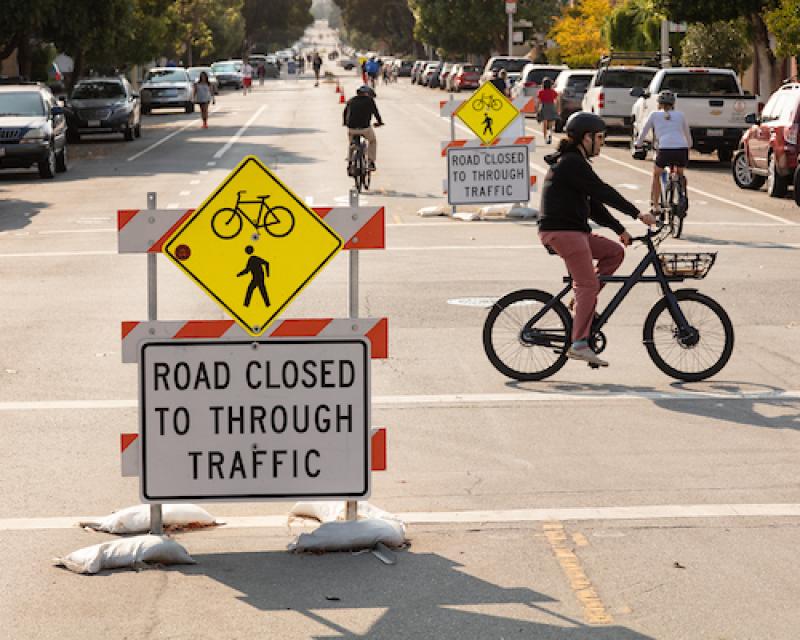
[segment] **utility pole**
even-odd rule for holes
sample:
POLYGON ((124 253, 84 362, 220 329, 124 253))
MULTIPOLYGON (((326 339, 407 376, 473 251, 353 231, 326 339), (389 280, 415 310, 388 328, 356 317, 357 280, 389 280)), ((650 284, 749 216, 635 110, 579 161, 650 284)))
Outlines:
POLYGON ((512 51, 513 43, 513 16, 516 12, 517 8, 516 0, 504 0, 508 21, 508 54, 509 58, 513 55, 512 51))

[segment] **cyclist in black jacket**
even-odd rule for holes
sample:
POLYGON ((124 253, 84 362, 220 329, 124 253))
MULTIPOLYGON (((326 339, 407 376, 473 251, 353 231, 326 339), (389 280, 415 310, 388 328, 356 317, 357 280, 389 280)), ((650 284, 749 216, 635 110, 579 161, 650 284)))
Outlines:
POLYGON ((371 87, 364 85, 357 89, 356 95, 347 102, 343 115, 343 125, 348 128, 347 141, 349 146, 354 135, 363 135, 368 141, 367 153, 370 170, 374 171, 377 155, 377 143, 375 134, 371 124, 373 115, 376 121, 376 126, 382 126, 383 122, 377 108, 375 101, 376 93, 371 87))
POLYGON ((589 219, 616 232, 623 246, 631 245, 631 237, 624 227, 607 209, 608 205, 648 225, 655 224, 656 218, 648 213, 640 213, 636 206, 599 178, 590 165, 589 159, 599 154, 603 143, 605 124, 599 116, 586 112, 577 112, 567 120, 565 128, 567 137, 561 141, 556 153, 544 157, 550 168, 545 178, 541 199, 541 216, 539 224, 539 236, 544 245, 562 257, 572 278, 575 295, 575 309, 572 333, 572 344, 567 353, 568 357, 607 367, 607 362, 599 358, 589 346, 588 341, 600 286, 598 275, 612 275, 624 260, 624 248, 620 244, 602 236, 591 233, 589 219))

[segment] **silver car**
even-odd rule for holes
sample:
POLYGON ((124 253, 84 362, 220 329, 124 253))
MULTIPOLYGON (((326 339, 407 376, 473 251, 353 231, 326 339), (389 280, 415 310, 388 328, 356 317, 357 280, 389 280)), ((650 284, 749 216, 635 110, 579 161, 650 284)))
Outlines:
POLYGON ((166 67, 164 68, 153 68, 148 71, 145 80, 140 89, 141 107, 142 113, 147 114, 156 108, 183 108, 187 114, 194 112, 193 91, 193 85, 187 70, 181 67, 166 67))

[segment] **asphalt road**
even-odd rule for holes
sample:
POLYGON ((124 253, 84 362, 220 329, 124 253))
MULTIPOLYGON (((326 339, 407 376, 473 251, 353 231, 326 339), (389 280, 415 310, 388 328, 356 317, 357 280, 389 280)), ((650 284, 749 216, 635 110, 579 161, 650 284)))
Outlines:
MULTIPOLYGON (((691 207, 684 238, 665 242, 674 251, 716 250, 720 255, 708 279, 693 284, 727 308, 736 329, 736 348, 727 368, 706 383, 679 384, 652 365, 641 342, 641 325, 658 294, 646 285, 636 288, 607 328, 609 369, 595 371, 573 361, 547 382, 512 383, 489 366, 480 343, 486 301, 523 286, 555 290, 564 269, 541 249, 533 223, 498 220, 471 222, 417 216, 421 207, 445 204, 440 142, 449 137, 450 123, 438 117, 438 103, 446 94, 401 83, 378 89, 378 104, 387 126, 379 130, 378 170, 362 204, 387 208, 387 250, 361 253, 361 315, 389 317, 389 358, 372 362, 373 423, 388 427, 388 471, 374 474, 371 503, 406 518, 412 545, 389 567, 368 555, 292 556, 284 550, 293 535, 286 527, 235 518, 286 515, 290 503, 217 503, 204 506, 233 526, 177 535, 199 563, 190 567, 83 577, 50 566, 51 558, 112 537, 76 528, 77 521, 138 503, 137 480, 119 477, 119 433, 136 430, 137 367, 120 362, 120 321, 147 318, 145 256, 117 254, 116 210, 145 208, 147 192, 156 192, 160 208, 187 209, 197 206, 247 154, 255 154, 303 199, 316 206, 347 205, 350 182, 345 170, 345 137, 335 85, 315 86, 306 78, 268 82, 247 96, 227 92, 219 98, 207 131, 199 128, 199 115, 160 112, 145 119, 142 138, 131 143, 111 138, 73 145, 71 170, 48 182, 33 172, 0 172, 0 277, 2 292, 0 371, 0 487, 0 635, 10 638, 581 638, 791 639, 800 625, 796 596, 795 546, 800 540, 800 486, 797 480, 800 416, 797 253, 800 248, 800 209, 791 201, 736 189, 728 167, 698 155, 689 170, 691 207)), ((224 319, 224 314, 170 263, 159 259, 159 318, 164 319, 224 319)), ((344 317, 347 312, 347 256, 341 255, 293 302, 284 317, 344 317)), ((624 144, 611 142, 594 164, 602 177, 645 207, 651 165, 631 159, 624 144)), ((547 145, 540 145, 532 156, 533 171, 542 173, 547 145)), ((642 257, 642 248, 631 248, 620 271, 630 270, 642 257)), ((340 75, 347 95, 359 84, 355 74, 340 75)))

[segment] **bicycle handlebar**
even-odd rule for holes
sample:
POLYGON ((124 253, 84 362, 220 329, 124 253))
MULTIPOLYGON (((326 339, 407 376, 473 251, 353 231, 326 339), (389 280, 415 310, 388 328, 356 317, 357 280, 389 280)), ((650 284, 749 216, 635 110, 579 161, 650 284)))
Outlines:
POLYGON ((666 225, 666 222, 662 213, 659 217, 659 221, 655 227, 655 229, 649 227, 645 234, 641 236, 632 237, 631 240, 633 242, 640 242, 644 243, 647 240, 656 236, 659 235, 666 225))

